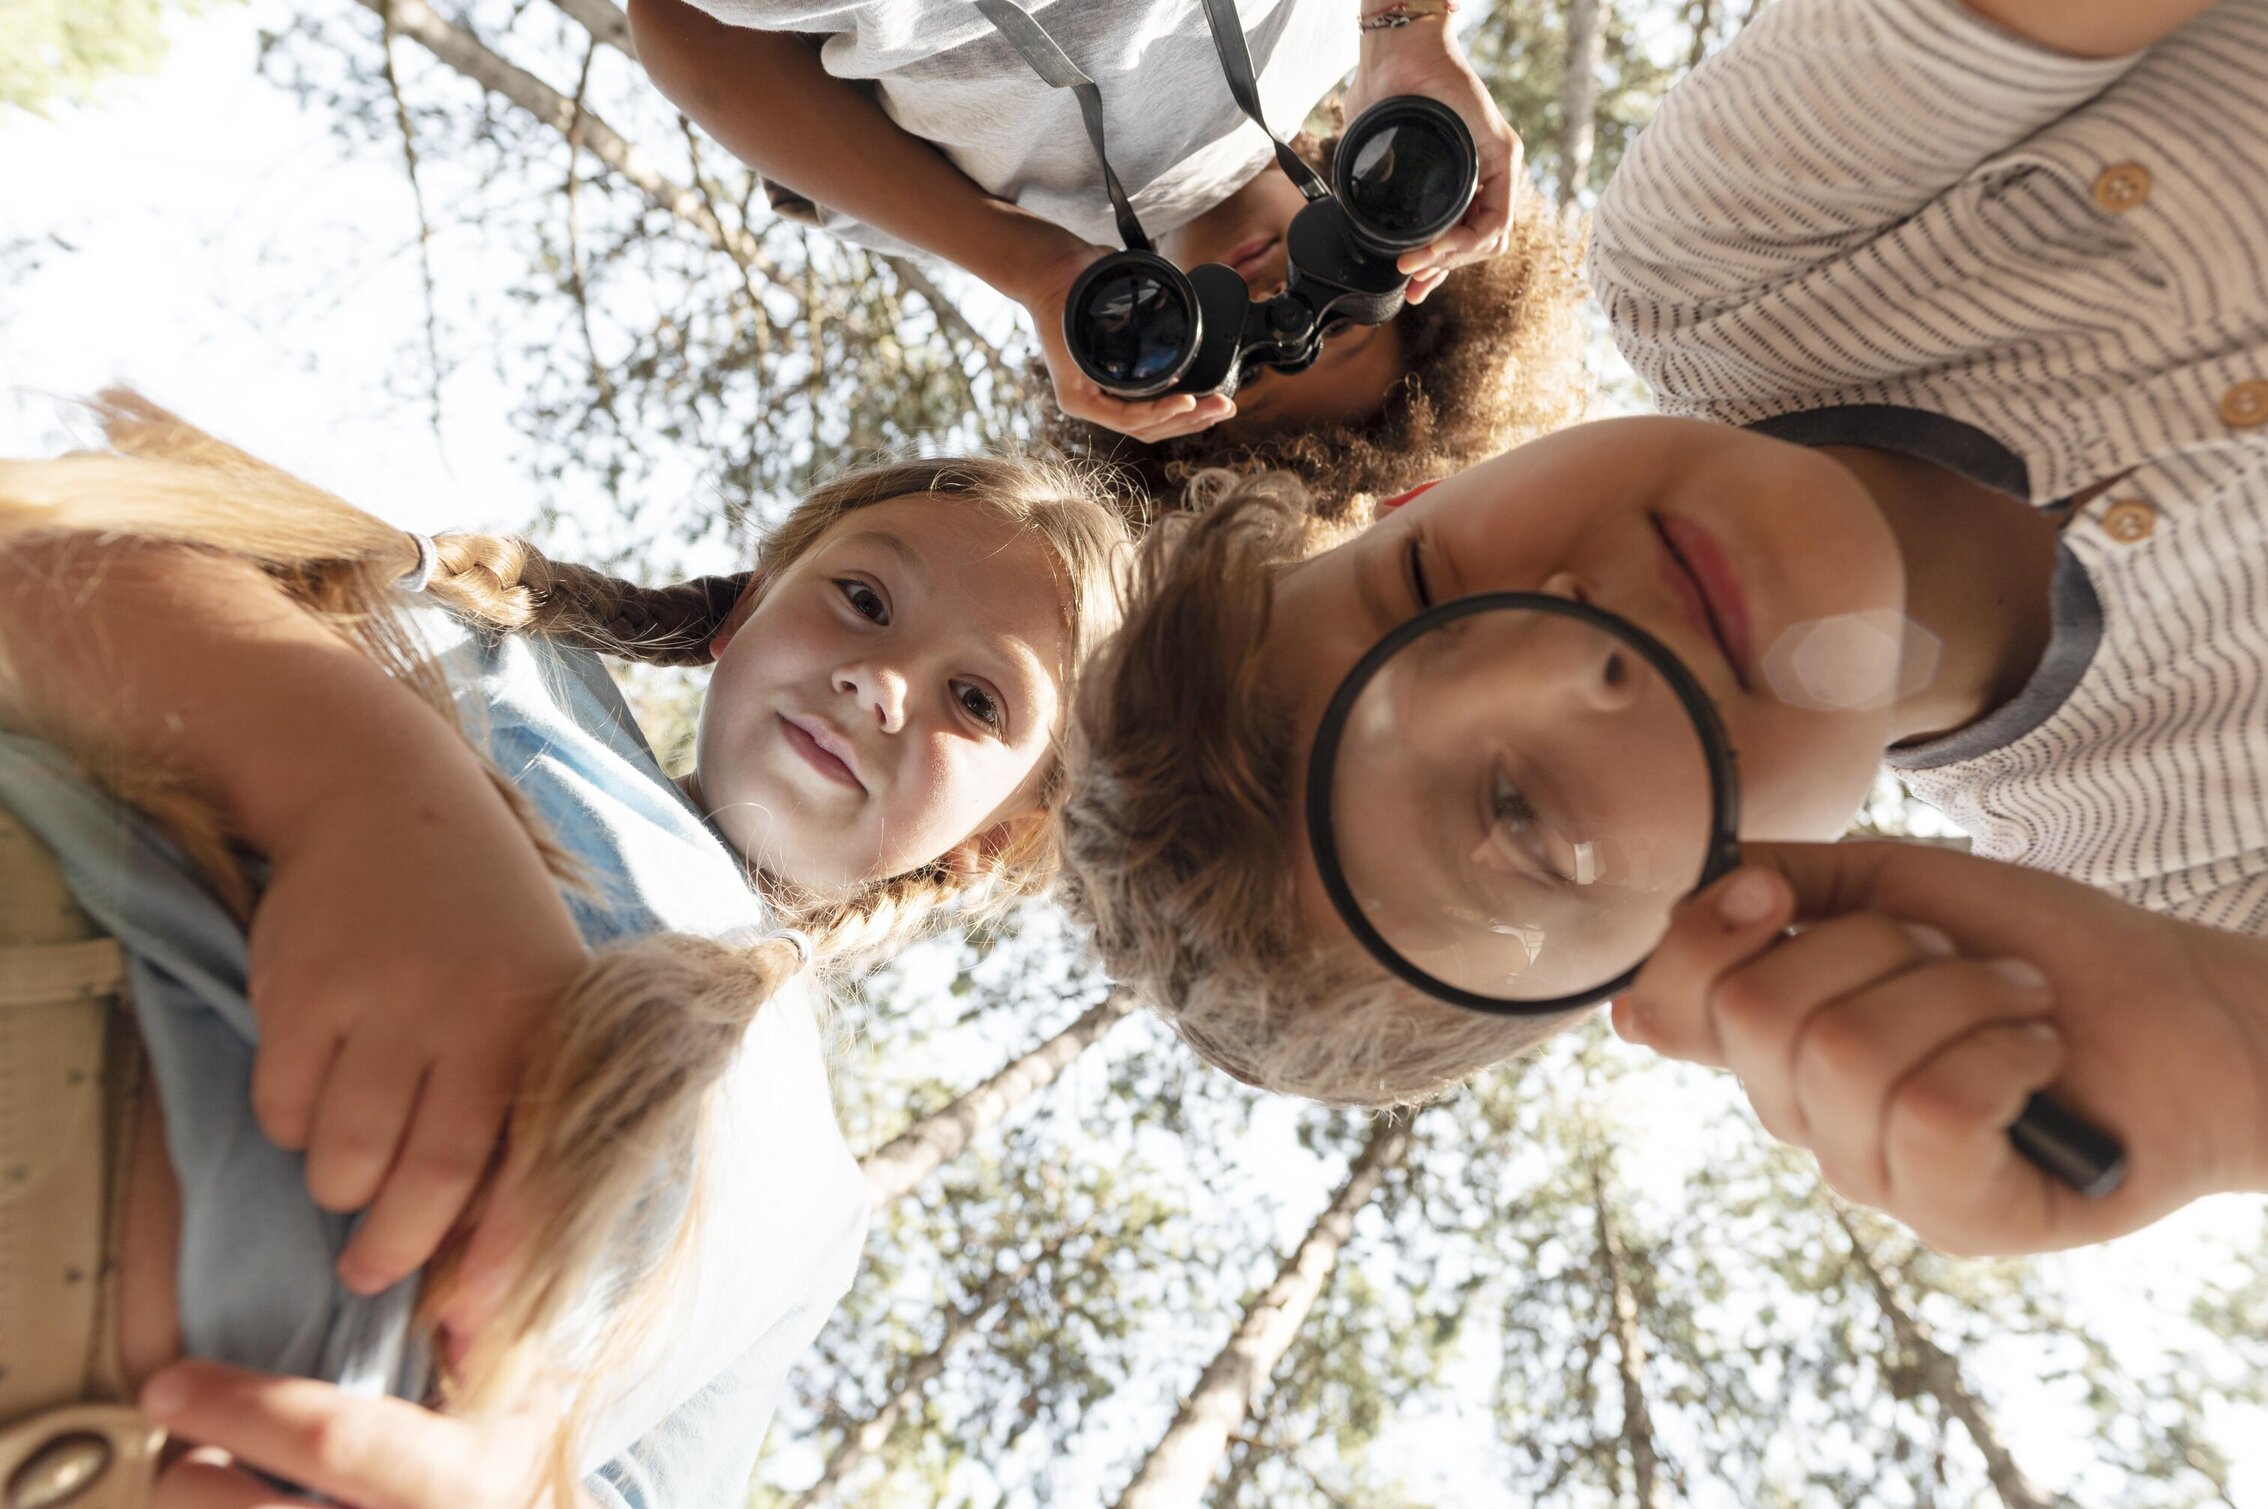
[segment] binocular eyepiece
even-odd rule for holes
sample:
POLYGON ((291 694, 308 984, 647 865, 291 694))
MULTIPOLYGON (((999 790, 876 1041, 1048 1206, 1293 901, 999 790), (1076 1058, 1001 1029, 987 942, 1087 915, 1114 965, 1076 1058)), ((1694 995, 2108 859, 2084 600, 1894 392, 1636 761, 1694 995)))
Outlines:
POLYGON ((1425 96, 1391 96, 1365 110, 1342 134, 1326 194, 1301 208, 1286 229, 1287 287, 1274 297, 1254 304, 1242 276, 1225 264, 1208 263, 1185 273, 1155 252, 1129 249, 1100 258, 1073 283, 1064 313, 1067 345, 1080 370, 1106 392, 1132 400, 1178 393, 1233 395, 1242 379, 1258 366, 1289 373, 1306 369, 1320 352, 1324 333, 1346 323, 1381 324, 1400 311, 1408 281, 1394 266, 1399 254, 1429 244, 1463 217, 1478 187, 1478 157, 1470 132, 1453 110, 1425 96))

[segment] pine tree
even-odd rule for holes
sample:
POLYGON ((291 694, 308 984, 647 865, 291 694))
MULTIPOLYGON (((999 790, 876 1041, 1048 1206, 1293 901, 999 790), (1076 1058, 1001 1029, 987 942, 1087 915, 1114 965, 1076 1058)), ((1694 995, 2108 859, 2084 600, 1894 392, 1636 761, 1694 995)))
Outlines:
POLYGON ((1135 1008, 1136 999, 1130 991, 1116 989, 1058 1033, 1005 1065, 1001 1070, 942 1109, 929 1114, 860 1160, 874 1203, 880 1205, 903 1196, 937 1167, 960 1154, 971 1142, 1028 1097, 1049 1085, 1069 1062, 1088 1049, 1135 1008))
POLYGON ((1247 1307, 1221 1352, 1208 1364, 1163 1437, 1149 1450, 1130 1484, 1115 1501, 1119 1509, 1181 1509, 1198 1504, 1225 1455, 1231 1433, 1244 1420, 1327 1283, 1359 1210, 1371 1200, 1387 1173, 1407 1156, 1412 1144, 1409 1121, 1382 1116, 1348 1169, 1346 1179, 1273 1280, 1247 1307))

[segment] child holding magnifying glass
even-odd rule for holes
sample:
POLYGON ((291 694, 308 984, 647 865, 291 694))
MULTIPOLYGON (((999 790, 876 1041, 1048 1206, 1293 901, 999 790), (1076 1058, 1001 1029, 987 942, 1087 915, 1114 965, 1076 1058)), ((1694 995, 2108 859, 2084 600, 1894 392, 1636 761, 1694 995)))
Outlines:
MULTIPOLYGON (((2268 820, 2255 783, 2268 761, 2268 629, 2260 622, 2268 509, 2268 158, 2268 79, 2228 61, 2268 56, 2268 5, 2046 6, 1942 0, 1782 0, 1673 94, 1601 202, 1594 276, 1624 346, 1672 415, 1577 426, 1449 479, 1318 555, 1275 484, 1249 485, 1153 552, 1129 625, 1083 692, 1079 797, 1066 819, 1078 894, 1116 968, 1151 991, 1199 1050, 1247 1078, 1332 1101, 1418 1099, 1573 1020, 1461 1013, 1380 970, 1318 872, 1304 809, 1311 743, 1334 697, 1376 643, 1435 604, 1489 592, 1543 593, 1599 610, 1657 640, 1701 685, 1735 753, 1747 867, 1678 909, 1646 967, 1622 986, 1616 1023, 1641 1043, 1737 1069, 1768 1129, 1816 1150, 1831 1181, 1953 1251, 2019 1252, 2097 1240, 2146 1224, 2207 1190, 2268 1188, 2268 820), (2085 1201, 2012 1152, 2004 1129, 2046 1088, 2123 1139, 2131 1170, 2108 1199, 2085 1201), (1886 759, 1976 835, 1978 857, 1894 846, 1771 847, 1835 836, 1886 759)), ((1583 884, 1578 829, 1505 750, 1474 744, 1471 820, 1546 886, 1583 884)), ((1425 749, 1334 796, 1339 825, 1394 826, 1407 875, 1351 891, 1357 922, 1470 857, 1409 817, 1425 749)), ((1611 654, 1506 662, 1500 701, 1546 731, 1630 715, 1630 660, 1611 654)), ((1663 790, 1657 744, 1600 738, 1581 778, 1619 771, 1626 796, 1663 790)))

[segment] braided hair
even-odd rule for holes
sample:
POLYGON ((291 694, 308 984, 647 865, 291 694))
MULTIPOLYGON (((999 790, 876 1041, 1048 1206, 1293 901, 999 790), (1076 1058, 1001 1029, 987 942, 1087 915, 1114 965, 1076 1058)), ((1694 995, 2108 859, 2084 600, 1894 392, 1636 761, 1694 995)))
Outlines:
MULTIPOLYGON (((686 1245, 690 1217, 656 1251, 622 1251, 634 1214, 660 1169, 690 1187, 703 1109, 756 1011, 802 964, 794 944, 775 938, 744 947, 666 933, 599 950, 533 1044, 513 1128, 527 1223, 498 1313, 449 1381, 449 1407, 479 1410, 508 1398, 532 1368, 557 1369, 548 1349, 577 1298, 603 1277, 610 1286, 609 1333, 571 1360, 569 1412, 553 1451, 554 1486, 571 1489, 576 1442, 596 1409, 607 1368, 624 1360, 686 1245)), ((244 560, 455 723, 449 686, 421 651, 396 584, 426 557, 417 539, 216 439, 133 393, 114 389, 94 400, 109 450, 37 462, 0 462, 0 552, 38 536, 93 535, 174 544, 244 560)), ((553 561, 523 539, 481 535, 442 536, 428 591, 463 619, 496 631, 538 632, 581 646, 662 665, 707 664, 712 641, 845 512, 892 497, 950 496, 1009 520, 1050 547, 1075 665, 1108 633, 1116 614, 1115 572, 1129 535, 1089 473, 1034 458, 915 459, 857 469, 814 489, 761 546, 757 571, 646 588, 581 565, 553 561)), ((937 862, 836 898, 807 897, 783 877, 755 875, 757 887, 839 969, 893 950, 953 912, 973 919, 1043 886, 1054 871, 1053 827, 1037 823, 972 876, 937 862)), ((129 769, 95 749, 79 748, 89 774, 187 840, 190 857, 249 916, 253 890, 216 814, 170 772, 129 769)), ((490 776, 562 881, 574 867, 519 791, 493 769, 490 776)), ((444 1309, 453 1275, 447 1259, 428 1268, 427 1306, 444 1309)), ((1038 796, 1050 810, 1061 800, 1063 775, 1054 761, 1038 796)))

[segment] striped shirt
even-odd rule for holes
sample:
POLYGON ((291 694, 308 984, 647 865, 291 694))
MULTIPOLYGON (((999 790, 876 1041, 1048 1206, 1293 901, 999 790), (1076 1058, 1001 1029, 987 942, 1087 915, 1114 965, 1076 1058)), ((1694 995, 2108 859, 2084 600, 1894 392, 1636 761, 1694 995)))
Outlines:
POLYGON ((1776 0, 1726 49, 1673 90, 1600 201, 1592 273, 1621 347, 1668 412, 1754 427, 1804 444, 1856 443, 1923 455, 2046 507, 2108 480, 2065 524, 2053 590, 2054 637, 2020 695, 1965 730, 1891 753, 1912 787, 1974 835, 1977 853, 2071 874, 2145 906, 2226 928, 2268 933, 2268 221, 2268 0, 2228 0, 2144 53, 2114 60, 2073 60, 2008 35, 1947 0, 1776 0))

